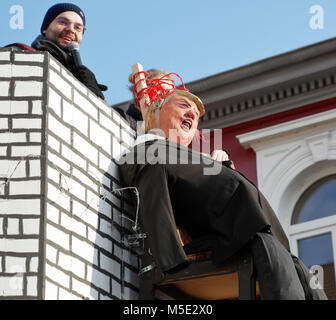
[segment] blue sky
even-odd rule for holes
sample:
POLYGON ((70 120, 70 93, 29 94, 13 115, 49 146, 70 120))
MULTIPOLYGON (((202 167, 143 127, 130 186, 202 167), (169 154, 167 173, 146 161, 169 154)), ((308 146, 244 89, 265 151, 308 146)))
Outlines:
MULTIPOLYGON (((87 29, 81 47, 82 62, 95 73, 99 82, 107 85, 109 89, 105 94, 110 104, 115 104, 131 99, 131 94, 128 89, 128 76, 131 71, 131 65, 137 62, 142 63, 145 69, 160 68, 180 74, 186 83, 203 78, 311 44, 335 37, 336 33, 336 1, 332 0, 183 0, 146 0, 142 1, 130 0, 73 0, 69 2, 77 4, 86 13, 87 29), (320 5, 323 10, 323 29, 311 29, 310 20, 315 15, 309 12, 312 5, 320 5)), ((63 1, 39 0, 1 0, 0 9, 0 46, 15 42, 31 43, 38 34, 45 13, 50 6, 63 1), (23 29, 13 29, 10 24, 11 18, 15 15, 10 13, 10 9, 14 4, 23 7, 23 29)))

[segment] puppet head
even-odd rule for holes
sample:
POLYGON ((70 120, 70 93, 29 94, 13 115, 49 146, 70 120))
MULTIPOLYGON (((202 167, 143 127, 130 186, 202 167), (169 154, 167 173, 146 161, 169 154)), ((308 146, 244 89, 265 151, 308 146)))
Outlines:
MULTIPOLYGON (((136 73, 133 73, 134 91, 134 96, 138 107, 142 113, 145 125, 145 133, 152 129, 161 129, 160 114, 163 107, 174 97, 173 101, 175 104, 176 96, 184 97, 185 102, 188 106, 187 109, 191 110, 195 105, 197 109, 197 124, 198 122, 198 118, 202 116, 205 112, 202 101, 198 97, 191 93, 185 87, 182 78, 178 75, 174 73, 164 73, 160 76, 156 77, 149 77, 148 72, 140 71, 136 73), (173 75, 180 79, 182 84, 181 86, 177 86, 174 80, 173 75)), ((166 111, 165 113, 165 121, 168 119, 166 111)))

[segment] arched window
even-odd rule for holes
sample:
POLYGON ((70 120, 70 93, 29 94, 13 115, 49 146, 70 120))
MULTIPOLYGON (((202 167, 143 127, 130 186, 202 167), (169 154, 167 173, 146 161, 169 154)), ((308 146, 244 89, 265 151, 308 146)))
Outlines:
POLYGON ((332 176, 325 177, 320 180, 316 182, 303 193, 296 205, 294 211, 291 224, 295 224, 313 220, 318 219, 329 216, 336 215, 336 175, 330 175, 332 176))
POLYGON ((323 267, 324 273, 324 284, 327 295, 331 298, 336 299, 335 280, 335 266, 334 262, 336 255, 336 174, 324 177, 315 182, 304 191, 297 202, 292 215, 290 231, 290 236, 292 240, 292 244, 296 247, 296 251, 301 259, 309 268, 314 265, 319 265, 323 267))

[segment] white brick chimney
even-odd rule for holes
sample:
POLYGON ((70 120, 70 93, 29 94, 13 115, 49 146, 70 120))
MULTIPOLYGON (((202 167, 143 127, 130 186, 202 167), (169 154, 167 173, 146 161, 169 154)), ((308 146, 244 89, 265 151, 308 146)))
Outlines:
POLYGON ((137 256, 124 244, 120 230, 130 227, 122 215, 133 210, 122 198, 110 193, 119 187, 118 171, 113 159, 132 143, 135 134, 126 122, 105 102, 98 98, 47 53, 22 51, 6 48, 0 50, 0 299, 137 299, 138 283, 137 271, 138 265, 137 256))

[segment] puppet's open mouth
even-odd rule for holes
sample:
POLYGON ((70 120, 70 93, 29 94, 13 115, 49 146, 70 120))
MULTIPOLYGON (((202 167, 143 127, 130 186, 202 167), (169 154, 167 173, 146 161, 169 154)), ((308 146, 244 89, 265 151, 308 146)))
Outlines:
POLYGON ((184 130, 189 131, 191 129, 192 125, 192 121, 190 120, 186 120, 188 119, 184 120, 183 119, 181 126, 184 130))

